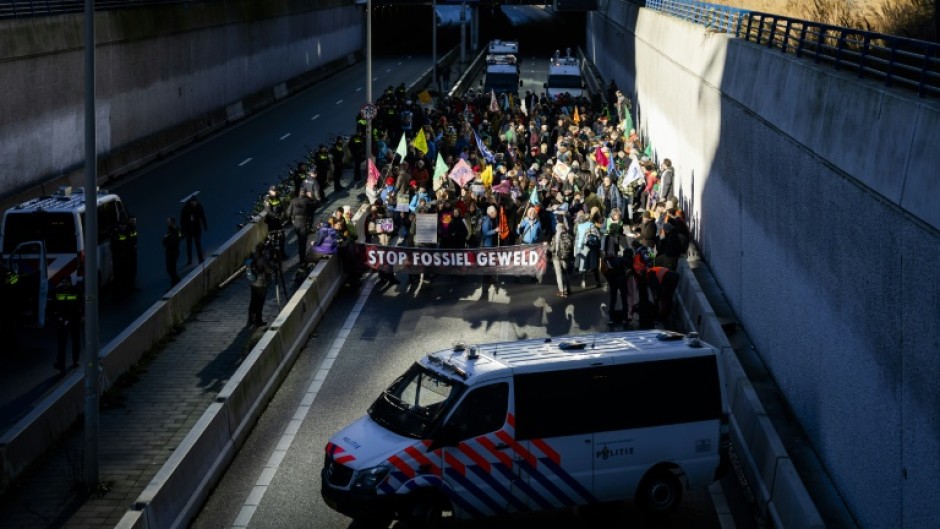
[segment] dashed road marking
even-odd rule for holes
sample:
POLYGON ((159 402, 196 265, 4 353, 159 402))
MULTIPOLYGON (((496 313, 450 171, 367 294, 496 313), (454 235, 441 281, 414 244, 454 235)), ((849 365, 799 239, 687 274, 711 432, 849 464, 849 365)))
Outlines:
POLYGON ((285 134, 279 138, 282 141, 287 138, 291 136, 291 133, 287 133, 285 134))
POLYGON ((311 120, 315 120, 319 118, 320 116, 320 114, 317 114, 312 117, 311 116, 311 120))
POLYGON ((240 167, 241 167, 247 164, 253 160, 253 158, 247 158, 237 165, 240 167))
POLYGON ((341 99, 336 102, 336 105, 339 105, 343 103, 343 99, 341 99))

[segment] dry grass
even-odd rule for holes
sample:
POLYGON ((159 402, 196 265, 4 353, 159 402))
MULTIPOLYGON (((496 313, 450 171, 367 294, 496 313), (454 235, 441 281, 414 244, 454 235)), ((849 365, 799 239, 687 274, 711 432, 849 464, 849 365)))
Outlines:
POLYGON ((829 24, 887 34, 938 42, 940 23, 936 11, 939 0, 712 0, 721 4, 829 24))

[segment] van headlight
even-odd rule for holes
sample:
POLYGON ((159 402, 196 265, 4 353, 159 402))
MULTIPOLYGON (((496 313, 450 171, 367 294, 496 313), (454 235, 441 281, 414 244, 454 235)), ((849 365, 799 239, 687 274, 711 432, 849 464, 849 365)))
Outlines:
POLYGON ((353 488, 365 490, 374 490, 386 477, 391 469, 391 465, 383 463, 377 466, 358 472, 354 483, 353 488))

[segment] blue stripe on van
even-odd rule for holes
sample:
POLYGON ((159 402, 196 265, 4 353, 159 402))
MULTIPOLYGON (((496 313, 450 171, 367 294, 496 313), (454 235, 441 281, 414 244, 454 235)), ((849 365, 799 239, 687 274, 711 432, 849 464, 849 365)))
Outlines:
POLYGON ((544 475, 533 467, 524 459, 519 461, 522 468, 533 478, 559 500, 561 501, 561 505, 568 506, 574 506, 578 503, 566 495, 565 492, 561 490, 544 475))
POLYGON ((581 483, 576 480, 553 461, 549 458, 539 458, 539 462, 550 470, 559 477, 572 489, 584 498, 588 503, 597 503, 597 500, 590 491, 585 488, 581 483))
MULTIPOLYGON (((503 465, 496 465, 507 479, 509 479, 513 486, 518 488, 521 491, 529 498, 539 505, 543 509, 549 509, 554 508, 554 505, 543 497, 528 484, 525 480, 519 479, 513 474, 512 470, 503 465)), ((531 510, 530 506, 527 510, 531 510)))
MULTIPOLYGON (((511 493, 511 491, 502 486, 500 482, 478 465, 474 465, 469 467, 473 472, 489 485, 493 488, 494 492, 500 495, 519 511, 528 511, 528 505, 511 493)), ((502 467, 502 464, 493 464, 493 466, 502 467)))
POLYGON ((506 513, 506 508, 496 502, 476 486, 472 481, 468 479, 453 468, 446 468, 448 476, 465 489, 481 503, 485 504, 494 514, 502 514, 506 513))

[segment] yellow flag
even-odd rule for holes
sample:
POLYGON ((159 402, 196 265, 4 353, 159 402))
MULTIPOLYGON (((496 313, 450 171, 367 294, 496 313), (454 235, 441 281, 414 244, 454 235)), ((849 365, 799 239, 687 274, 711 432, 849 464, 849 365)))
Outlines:
POLYGON ((432 103, 432 97, 428 91, 424 90, 418 94, 418 98, 422 105, 427 105, 432 103))
POLYGON ((575 107, 573 115, 573 120, 575 124, 580 124, 581 119, 580 118, 577 107, 575 107))
POLYGON ((426 139, 423 128, 419 128, 419 131, 415 138, 413 143, 414 147, 418 150, 423 154, 427 154, 428 150, 428 147, 426 139))
POLYGON ((492 165, 488 165, 480 175, 483 185, 486 187, 492 187, 493 176, 492 165))

